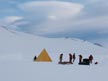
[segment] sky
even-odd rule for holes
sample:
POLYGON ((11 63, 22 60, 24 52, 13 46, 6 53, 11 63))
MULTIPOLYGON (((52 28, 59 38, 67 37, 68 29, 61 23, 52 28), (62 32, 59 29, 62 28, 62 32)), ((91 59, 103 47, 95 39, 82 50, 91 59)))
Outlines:
POLYGON ((78 38, 89 41, 101 43, 107 46, 108 45, 107 40, 108 42, 108 0, 0 0, 0 26, 5 26, 8 28, 24 32, 31 33, 31 34, 54 38, 57 37, 67 37, 78 38))

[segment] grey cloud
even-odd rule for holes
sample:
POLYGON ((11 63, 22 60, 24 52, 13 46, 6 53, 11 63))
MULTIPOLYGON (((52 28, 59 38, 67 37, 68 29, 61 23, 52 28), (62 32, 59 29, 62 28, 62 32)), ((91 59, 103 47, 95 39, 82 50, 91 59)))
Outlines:
MULTIPOLYGON (((28 32, 37 35, 41 35, 49 37, 61 37, 66 36, 73 37, 77 37, 85 39, 89 39, 103 38, 107 37, 108 33, 104 30, 108 30, 108 22, 107 24, 108 18, 108 1, 106 0, 95 0, 90 1, 82 0, 82 1, 80 0, 80 2, 76 0, 57 0, 58 2, 63 1, 67 2, 69 1, 69 3, 75 2, 80 4, 81 2, 81 5, 84 5, 84 8, 78 14, 73 17, 70 14, 70 16, 67 14, 63 15, 63 11, 62 13, 56 10, 52 13, 58 12, 61 13, 62 17, 65 16, 63 20, 62 18, 57 20, 56 19, 56 16, 52 15, 49 15, 50 12, 52 12, 52 8, 48 6, 47 7, 43 6, 42 8, 40 7, 35 7, 33 11, 21 9, 21 7, 18 6, 19 10, 20 8, 21 10, 24 17, 24 20, 20 21, 23 22, 28 22, 24 24, 23 23, 18 25, 19 29, 22 31, 28 32)), ((22 1, 23 3, 23 4, 18 3, 21 5, 22 5, 25 4, 26 1, 22 1)), ((65 13, 69 13, 65 10, 64 11, 65 13)), ((56 5, 56 9, 58 8, 56 5)), ((60 16, 57 17, 58 19, 60 16)), ((19 1, 21 2, 21 0, 19 1)), ((43 1, 45 0, 41 0, 43 1)), ((55 9, 55 6, 54 7, 55 9)))

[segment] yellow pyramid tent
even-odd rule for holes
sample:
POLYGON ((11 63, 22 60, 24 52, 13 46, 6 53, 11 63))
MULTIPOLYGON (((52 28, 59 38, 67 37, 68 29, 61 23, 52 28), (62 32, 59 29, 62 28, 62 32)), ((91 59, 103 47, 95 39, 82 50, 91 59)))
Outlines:
POLYGON ((43 49, 39 56, 37 57, 36 61, 41 62, 52 62, 52 61, 49 55, 48 56, 48 51, 47 53, 46 49, 43 49))

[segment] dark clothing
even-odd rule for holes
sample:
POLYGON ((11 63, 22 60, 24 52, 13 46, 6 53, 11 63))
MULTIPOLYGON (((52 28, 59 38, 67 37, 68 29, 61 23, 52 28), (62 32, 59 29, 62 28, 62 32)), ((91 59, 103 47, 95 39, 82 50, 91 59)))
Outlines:
POLYGON ((93 57, 94 56, 90 55, 89 58, 90 63, 92 63, 93 57))
POLYGON ((95 64, 98 64, 98 62, 95 62, 95 64))
POLYGON ((35 62, 37 58, 37 57, 35 55, 34 60, 35 62))
POLYGON ((74 62, 76 58, 75 53, 73 55, 73 62, 74 62))
POLYGON ((79 55, 79 63, 83 62, 82 61, 82 57, 83 59, 82 55, 79 55))
POLYGON ((61 61, 59 62, 62 62, 63 54, 60 54, 59 60, 61 61))
POLYGON ((72 63, 72 58, 73 58, 71 53, 70 55, 69 53, 69 62, 72 63))

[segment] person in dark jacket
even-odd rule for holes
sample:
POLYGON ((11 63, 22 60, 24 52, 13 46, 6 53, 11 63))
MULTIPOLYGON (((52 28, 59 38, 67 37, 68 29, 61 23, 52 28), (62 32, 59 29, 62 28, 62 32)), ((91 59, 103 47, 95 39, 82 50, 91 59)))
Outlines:
POLYGON ((82 63, 82 57, 83 59, 82 55, 79 55, 79 63, 82 63))
POLYGON ((69 62, 72 63, 72 58, 73 58, 71 53, 69 53, 69 62))
POLYGON ((75 53, 73 55, 73 62, 74 62, 76 58, 75 53))
POLYGON ((37 58, 37 57, 35 55, 34 60, 35 62, 37 58))
POLYGON ((92 65, 93 56, 91 54, 89 57, 89 61, 92 65))
POLYGON ((59 62, 61 63, 63 58, 63 54, 60 54, 59 60, 61 60, 59 62))

